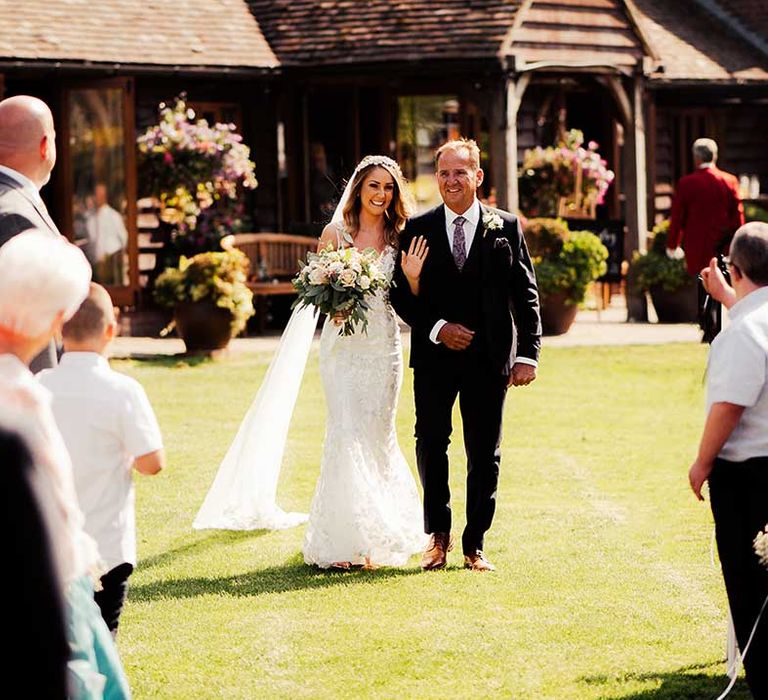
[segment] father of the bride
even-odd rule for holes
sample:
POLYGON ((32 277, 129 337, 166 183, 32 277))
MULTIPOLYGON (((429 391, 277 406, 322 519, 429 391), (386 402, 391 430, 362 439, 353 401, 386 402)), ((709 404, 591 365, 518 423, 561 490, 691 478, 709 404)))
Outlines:
POLYGON ((423 487, 425 531, 432 536, 421 562, 424 570, 444 568, 448 552, 452 548, 448 448, 452 427, 452 409, 458 395, 467 457, 466 525, 462 538, 465 567, 477 571, 494 571, 494 567, 483 553, 484 537, 494 517, 498 481, 503 404, 508 386, 524 386, 535 380, 541 333, 538 293, 532 263, 516 216, 484 206, 477 200, 477 190, 483 181, 479 149, 475 141, 462 139, 446 143, 435 152, 436 176, 444 204, 410 221, 403 234, 402 250, 408 250, 411 239, 424 235, 430 249, 420 276, 418 296, 413 296, 401 269, 397 269, 390 297, 396 311, 412 328, 410 364, 414 371, 417 463, 423 487))

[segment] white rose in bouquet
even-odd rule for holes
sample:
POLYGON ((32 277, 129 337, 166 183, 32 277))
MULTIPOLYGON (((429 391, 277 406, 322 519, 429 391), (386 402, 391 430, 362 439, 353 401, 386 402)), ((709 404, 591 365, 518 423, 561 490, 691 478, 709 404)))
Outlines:
POLYGON ((340 331, 344 335, 352 335, 359 325, 363 332, 367 332, 367 324, 366 313, 369 308, 367 298, 378 290, 386 289, 390 284, 377 264, 378 254, 374 249, 359 250, 352 247, 339 250, 334 250, 330 247, 317 253, 309 253, 306 264, 293 281, 298 296, 293 306, 315 306, 323 313, 330 315, 343 312, 346 317, 340 331))
POLYGON ((351 287, 355 282, 357 278, 357 274, 356 271, 350 268, 346 268, 339 275, 339 282, 346 287, 351 287))

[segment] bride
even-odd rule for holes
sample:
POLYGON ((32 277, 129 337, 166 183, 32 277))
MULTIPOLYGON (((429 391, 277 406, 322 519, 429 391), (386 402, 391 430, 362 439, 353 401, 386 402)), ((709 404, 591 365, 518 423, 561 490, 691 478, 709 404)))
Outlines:
MULTIPOLYGON (((397 401, 404 373, 398 321, 383 290, 370 301, 367 334, 340 335, 338 325, 344 318, 330 318, 325 321, 320 343, 320 370, 328 408, 327 424, 320 475, 312 502, 303 548, 304 562, 322 567, 348 568, 353 565, 403 565, 411 555, 424 549, 421 507, 415 482, 397 442, 395 422, 397 401)), ((405 224, 409 209, 402 175, 396 162, 384 156, 368 156, 357 166, 340 205, 341 215, 324 229, 318 247, 352 245, 360 249, 374 248, 379 254, 379 266, 391 282, 398 252, 398 237, 405 224)), ((422 240, 403 256, 414 292, 427 249, 422 240)))
MULTIPOLYGON (((421 506, 413 476, 397 443, 395 422, 397 399, 402 381, 403 367, 399 326, 385 292, 377 292, 369 304, 367 334, 340 335, 341 316, 326 320, 320 340, 320 370, 328 408, 326 432, 320 474, 312 503, 303 547, 304 561, 322 568, 404 564, 411 555, 421 551, 425 544, 421 506)), ((276 488, 289 424, 317 320, 315 310, 304 308, 293 313, 260 389, 220 467, 213 484, 195 520, 194 528, 249 529, 291 527, 307 519, 302 513, 285 513, 276 505, 276 488)), ((402 174, 396 162, 386 156, 366 156, 358 165, 346 187, 331 223, 324 230, 318 246, 375 248, 381 266, 390 281, 395 267, 399 237, 410 211, 402 174)), ((414 294, 418 294, 418 278, 428 249, 422 239, 401 253, 403 269, 414 294)))

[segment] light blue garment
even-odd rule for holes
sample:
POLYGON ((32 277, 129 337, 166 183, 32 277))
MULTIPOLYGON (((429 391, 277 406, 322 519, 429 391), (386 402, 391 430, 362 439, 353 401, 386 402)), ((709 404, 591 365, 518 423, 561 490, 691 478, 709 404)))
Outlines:
POLYGON ((89 576, 84 576, 70 583, 66 596, 67 608, 67 637, 70 648, 70 657, 68 669, 69 697, 73 700, 129 700, 131 696, 127 680, 113 638, 102 617, 100 610, 93 597, 94 590, 92 580, 89 576))

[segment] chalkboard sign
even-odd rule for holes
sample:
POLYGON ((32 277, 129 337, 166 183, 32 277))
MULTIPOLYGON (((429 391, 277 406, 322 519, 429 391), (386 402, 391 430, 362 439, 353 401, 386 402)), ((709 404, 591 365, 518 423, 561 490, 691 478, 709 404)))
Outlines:
POLYGON ((624 239, 624 229, 625 225, 623 220, 605 220, 565 219, 571 231, 587 230, 597 235, 608 250, 607 273, 598 281, 613 283, 620 282, 622 278, 622 270, 624 239))

